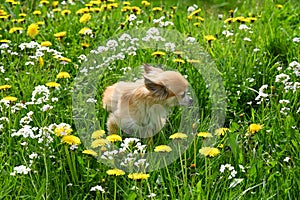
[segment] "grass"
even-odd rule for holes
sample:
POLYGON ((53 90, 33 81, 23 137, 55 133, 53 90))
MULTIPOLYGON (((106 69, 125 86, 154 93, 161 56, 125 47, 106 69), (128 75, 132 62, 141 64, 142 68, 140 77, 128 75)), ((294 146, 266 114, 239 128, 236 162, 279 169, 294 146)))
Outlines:
POLYGON ((300 121, 299 84, 300 53, 299 48, 299 20, 300 7, 298 1, 230 1, 226 3, 217 0, 209 2, 203 0, 197 5, 203 10, 188 20, 188 7, 194 5, 193 1, 153 1, 147 8, 138 1, 132 1, 130 6, 139 6, 141 11, 131 23, 126 18, 135 11, 122 12, 123 2, 116 2, 114 9, 106 8, 114 4, 102 2, 98 5, 86 5, 89 1, 79 1, 53 6, 54 0, 42 5, 37 1, 16 2, 7 0, 0 6, 0 75, 0 179, 0 199, 274 199, 298 199, 300 184, 299 152, 300 144, 299 125, 300 121), (176 108, 172 110, 166 125, 152 140, 141 139, 140 144, 132 142, 126 152, 115 155, 113 160, 100 161, 101 155, 107 155, 114 148, 118 149, 130 136, 120 132, 123 141, 113 142, 110 146, 91 148, 91 134, 98 129, 107 131, 104 138, 108 135, 106 125, 108 114, 102 107, 102 93, 106 87, 120 80, 133 80, 141 77, 140 66, 145 63, 165 66, 187 76, 192 94, 196 102, 193 108, 176 108), (103 63, 102 58, 113 56, 113 49, 95 57, 89 52, 107 44, 108 39, 120 39, 121 33, 128 32, 135 36, 140 36, 151 27, 159 27, 152 20, 162 18, 174 24, 163 28, 168 39, 183 48, 175 50, 189 52, 189 55, 179 55, 172 51, 160 57, 150 55, 157 50, 163 51, 163 43, 148 43, 148 48, 134 50, 135 55, 126 55, 123 60, 113 60, 106 68, 93 69, 95 59, 99 65, 103 63), (79 9, 87 7, 97 8, 104 7, 98 12, 90 10, 91 19, 80 24, 81 14, 75 14, 79 9), (154 156, 153 160, 147 158, 151 165, 161 165, 160 169, 148 172, 142 157, 154 156), (26 31, 31 23, 39 23, 39 33, 31 38, 26 31), (221 152, 206 157, 198 151, 207 146, 217 149, 221 152), (168 153, 152 153, 157 145, 170 145, 173 150, 168 153), (138 172, 149 174, 148 178, 133 181, 127 175, 138 172), (127 173, 118 176, 108 175, 106 171, 115 167, 121 168, 127 173), (231 23, 225 23, 226 18, 239 16, 255 18, 244 22, 237 20, 231 23), (183 130, 189 139, 171 140, 170 135, 183 130), (179 44, 184 37, 195 37, 195 45, 179 44), (201 61, 200 70, 187 60, 194 56, 201 61), (74 138, 70 141, 60 134, 68 133, 81 139, 80 144, 74 138), (135 155, 125 168, 119 164, 130 156, 130 152, 135 155), (198 132, 211 132, 213 139, 197 136, 198 132), (92 35, 78 34, 83 27, 92 29, 92 35), (44 40, 52 43, 47 51, 39 46, 44 40), (99 155, 95 157, 82 152, 87 149, 92 149, 99 155), (216 128, 228 128, 221 136, 215 134, 216 128), (59 72, 68 72, 71 78, 59 78, 59 72), (44 85, 50 82, 60 83, 60 87, 55 88, 44 85), (65 30, 67 35, 57 39, 54 34, 65 30), (133 153, 142 147, 149 154, 133 153), (38 43, 23 49, 21 47, 33 41, 38 43), (94 104, 85 102, 90 97, 98 102, 94 104), (204 38, 211 34, 215 39, 209 42, 204 38), (83 77, 83 69, 88 69, 89 77, 83 77), (177 58, 184 59, 184 64, 173 62, 177 58), (2 100, 8 96, 13 96, 18 100, 2 100), (13 31, 12 27, 22 27, 22 31, 13 31), (251 133, 253 124, 261 125, 251 133), (152 11, 157 6, 162 7, 162 11, 152 11), (71 14, 61 15, 64 10, 69 10, 71 14), (42 11, 38 16, 32 13, 37 10, 42 11), (198 56, 205 51, 208 57, 198 56), (205 20, 194 19, 198 15, 205 20), (34 91, 39 93, 32 99, 34 91), (226 114, 222 115, 222 109, 226 109, 226 114), (85 61, 85 56, 91 60, 85 61), (215 123, 216 117, 220 123, 215 123))

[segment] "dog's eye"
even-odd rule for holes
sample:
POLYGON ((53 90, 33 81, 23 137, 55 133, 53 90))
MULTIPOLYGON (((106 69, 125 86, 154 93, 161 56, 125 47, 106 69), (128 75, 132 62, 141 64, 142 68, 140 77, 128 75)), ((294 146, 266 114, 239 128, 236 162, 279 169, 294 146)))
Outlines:
POLYGON ((185 98, 186 92, 183 92, 183 94, 181 94, 182 99, 184 96, 185 98))

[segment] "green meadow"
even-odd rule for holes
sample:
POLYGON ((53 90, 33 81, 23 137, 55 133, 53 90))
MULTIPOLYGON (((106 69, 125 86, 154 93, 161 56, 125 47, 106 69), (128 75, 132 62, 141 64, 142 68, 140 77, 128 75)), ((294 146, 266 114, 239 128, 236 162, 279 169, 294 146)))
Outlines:
POLYGON ((300 4, 297 0, 277 1, 268 0, 262 1, 249 0, 245 1, 153 1, 83 0, 56 1, 50 0, 32 1, 2 0, 0 7, 0 199, 106 199, 195 199, 199 200, 206 199, 298 199, 300 190, 300 136, 299 132, 300 116, 300 4), (105 88, 119 81, 133 81, 143 78, 141 66, 146 63, 169 70, 180 72, 189 82, 190 95, 195 99, 192 107, 172 107, 165 127, 151 138, 141 138, 122 132, 108 133, 106 123, 108 115, 101 102, 105 88))

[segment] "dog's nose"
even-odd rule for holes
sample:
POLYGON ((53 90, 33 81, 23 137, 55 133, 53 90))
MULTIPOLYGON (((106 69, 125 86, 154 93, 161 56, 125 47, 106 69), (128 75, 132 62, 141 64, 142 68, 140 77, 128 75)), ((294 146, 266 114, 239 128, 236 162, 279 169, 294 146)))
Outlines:
POLYGON ((191 106, 193 102, 193 99, 189 97, 188 98, 188 106, 191 106))

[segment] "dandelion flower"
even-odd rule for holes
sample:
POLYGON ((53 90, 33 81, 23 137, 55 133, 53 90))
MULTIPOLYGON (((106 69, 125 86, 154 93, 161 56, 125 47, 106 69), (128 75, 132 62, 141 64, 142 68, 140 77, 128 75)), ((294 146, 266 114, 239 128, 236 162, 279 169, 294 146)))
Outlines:
POLYGON ((207 147, 202 147, 199 151, 199 153, 205 156, 214 157, 220 153, 219 149, 215 148, 207 147))
POLYGON ((59 125, 59 126, 55 128, 54 133, 58 136, 63 136, 71 134, 73 130, 68 126, 70 125, 66 125, 67 124, 63 125, 59 125))
POLYGON ((103 137, 105 135, 105 131, 103 130, 98 130, 92 133, 92 137, 93 139, 97 139, 103 137))
POLYGON ((111 142, 107 139, 100 138, 95 140, 94 140, 91 145, 92 148, 96 148, 100 146, 103 146, 110 143, 111 142))
POLYGON ((156 146, 154 150, 154 152, 171 152, 172 150, 172 148, 170 146, 166 145, 158 145, 160 146, 156 146))
POLYGON ((164 10, 160 7, 154 7, 153 6, 152 11, 161 11, 164 10))
POLYGON ((35 38, 35 37, 39 32, 38 27, 39 29, 38 24, 34 23, 32 24, 31 24, 28 26, 27 33, 31 38, 35 38))
POLYGON ((0 90, 6 90, 11 88, 11 85, 0 85, 0 90))
POLYGON ((45 84, 47 85, 46 86, 50 87, 51 88, 57 88, 61 86, 59 83, 53 82, 49 82, 45 84))
POLYGON ((1 100, 5 100, 8 101, 13 102, 17 100, 17 98, 12 96, 7 96, 5 97, 1 100))
POLYGON ((62 57, 58 59, 61 61, 68 62, 72 62, 72 60, 68 58, 62 57))
POLYGON ((53 35, 57 38, 61 38, 66 36, 66 31, 61 31, 63 32, 59 32, 53 35))
POLYGON ((206 35, 204 38, 209 42, 216 40, 216 38, 214 36, 210 35, 206 35))
POLYGON ((219 136, 224 136, 226 132, 231 131, 227 128, 218 128, 220 129, 216 129, 215 134, 219 136))
POLYGON ((166 53, 161 51, 158 51, 154 52, 150 55, 153 56, 165 56, 166 54, 166 53))
POLYGON ((85 150, 81 153, 94 156, 98 156, 98 153, 93 150, 85 150))
POLYGON ((109 175, 111 175, 118 176, 123 175, 126 173, 124 171, 116 168, 114 169, 108 170, 105 172, 109 175))
POLYGON ((44 41, 43 43, 42 41, 40 45, 46 47, 52 46, 52 43, 48 41, 44 41))
POLYGON ((276 6, 278 9, 282 9, 283 7, 284 6, 280 4, 276 4, 276 6))
POLYGON ((68 144, 71 145, 77 145, 81 144, 80 138, 76 137, 78 136, 70 135, 65 135, 67 136, 63 136, 62 139, 63 142, 68 144))
POLYGON ((0 43, 10 43, 11 41, 12 40, 3 39, 1 41, 0 39, 0 43))
POLYGON ((40 66, 44 66, 44 60, 41 55, 40 57, 39 55, 38 59, 40 66))
POLYGON ((79 34, 83 35, 92 33, 92 30, 90 28, 86 27, 82 28, 79 32, 79 34))
POLYGON ((67 72, 59 72, 56 77, 58 79, 66 78, 70 78, 70 74, 67 72))
POLYGON ((146 1, 143 1, 140 3, 146 7, 150 6, 150 2, 146 1))
POLYGON ((168 138, 172 139, 186 139, 188 137, 187 134, 182 133, 178 132, 179 133, 175 133, 168 138))
POLYGON ((133 174, 129 174, 128 176, 130 179, 137 180, 148 179, 150 176, 150 174, 140 173, 131 173, 133 174))
POLYGON ((122 140, 122 139, 119 135, 115 134, 113 134, 106 137, 106 139, 107 139, 111 142, 123 141, 122 140))
POLYGON ((249 130, 249 133, 253 134, 259 131, 263 128, 263 125, 257 124, 250 124, 249 128, 248 132, 249 130))
POLYGON ((172 139, 186 139, 188 136, 186 134, 179 132, 177 133, 176 133, 170 136, 169 138, 172 139))
POLYGON ((9 33, 13 33, 19 31, 20 32, 24 30, 24 28, 22 27, 12 27, 9 31, 9 33))
POLYGON ((79 22, 82 23, 86 23, 91 19, 91 15, 88 13, 86 14, 85 14, 80 18, 79 22))
POLYGON ((186 62, 182 59, 177 58, 173 60, 173 62, 180 63, 184 64, 186 62))
POLYGON ((40 12, 42 11, 36 10, 35 11, 34 10, 32 14, 37 15, 41 15, 42 13, 40 12))
POLYGON ((62 16, 65 16, 71 14, 71 10, 65 10, 61 11, 62 16))
POLYGON ((207 132, 199 132, 197 135, 200 137, 208 138, 209 137, 213 137, 213 135, 211 133, 207 132))

